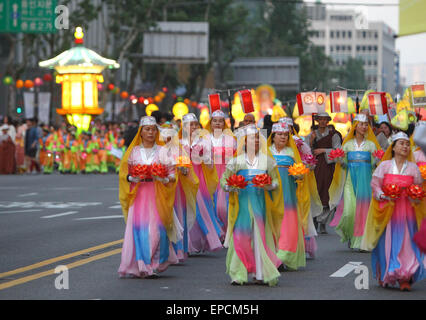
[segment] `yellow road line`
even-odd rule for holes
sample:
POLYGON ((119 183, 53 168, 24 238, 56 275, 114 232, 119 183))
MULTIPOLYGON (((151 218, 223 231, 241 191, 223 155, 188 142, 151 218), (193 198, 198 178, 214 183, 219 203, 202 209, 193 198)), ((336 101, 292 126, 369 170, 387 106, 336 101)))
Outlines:
MULTIPOLYGON (((25 283, 31 281, 47 276, 55 274, 55 268, 47 271, 28 276, 18 279, 1 284, 0 285, 0 290, 8 288, 25 283)), ((85 259, 77 261, 65 266, 70 269, 98 260, 117 254, 121 252, 121 247, 120 249, 116 249, 85 259)))
POLYGON ((98 250, 118 244, 122 243, 123 239, 115 241, 96 246, 86 249, 78 251, 62 256, 42 261, 25 267, 20 268, 10 271, 2 273, 0 273, 0 278, 3 278, 12 275, 28 271, 30 270, 39 268, 56 262, 64 260, 83 254, 98 250))

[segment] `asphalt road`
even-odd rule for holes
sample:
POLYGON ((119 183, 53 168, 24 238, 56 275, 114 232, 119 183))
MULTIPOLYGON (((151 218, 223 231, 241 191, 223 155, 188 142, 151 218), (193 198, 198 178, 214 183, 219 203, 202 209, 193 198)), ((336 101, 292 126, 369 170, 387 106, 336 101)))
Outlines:
POLYGON ((281 273, 279 285, 272 288, 260 285, 231 286, 229 277, 225 274, 225 263, 226 249, 213 253, 192 256, 183 264, 169 267, 158 279, 119 279, 117 272, 120 261, 120 249, 125 227, 118 200, 118 180, 116 175, 55 175, 0 176, 0 299, 81 300, 95 299, 108 300, 134 299, 153 300, 226 300, 230 299, 247 300, 273 300, 312 299, 316 300, 377 299, 426 299, 426 281, 416 283, 410 292, 401 292, 397 289, 384 289, 379 287, 373 277, 370 264, 370 254, 352 251, 339 241, 338 236, 328 227, 329 234, 318 236, 318 253, 316 258, 308 260, 306 268, 298 271, 281 273), (357 276, 350 265, 345 267, 347 275, 340 277, 329 277, 350 262, 368 267, 368 289, 356 289, 355 284, 357 276), (53 270, 60 265, 68 266, 68 289, 57 289, 54 283, 65 285, 63 273, 54 274, 53 270))

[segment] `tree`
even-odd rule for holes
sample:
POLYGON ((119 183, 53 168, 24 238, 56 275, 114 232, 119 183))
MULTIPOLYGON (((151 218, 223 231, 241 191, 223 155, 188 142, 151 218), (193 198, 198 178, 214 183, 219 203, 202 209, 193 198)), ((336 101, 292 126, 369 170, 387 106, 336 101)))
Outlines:
POLYGON ((336 70, 336 76, 338 80, 339 85, 345 88, 356 89, 364 89, 368 87, 368 83, 366 80, 364 69, 364 65, 363 60, 358 58, 354 59, 355 58, 349 58, 346 62, 344 66, 341 67, 336 70))

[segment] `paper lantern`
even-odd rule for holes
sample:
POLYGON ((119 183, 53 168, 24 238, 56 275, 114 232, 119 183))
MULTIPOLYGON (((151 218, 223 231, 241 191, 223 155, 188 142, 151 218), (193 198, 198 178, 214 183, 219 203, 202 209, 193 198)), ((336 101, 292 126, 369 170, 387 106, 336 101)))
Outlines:
POLYGON ((38 77, 34 79, 34 85, 38 87, 42 85, 43 84, 43 80, 39 77, 38 77))
POLYGON ((196 108, 197 108, 198 104, 198 103, 194 101, 192 102, 191 103, 191 107, 196 108))
POLYGON ((255 187, 262 188, 265 186, 269 185, 273 182, 272 181, 271 177, 267 174, 258 174, 260 175, 256 175, 252 180, 252 182, 255 187))
POLYGON ((189 105, 190 104, 190 100, 187 98, 186 98, 182 101, 187 105, 189 105))
POLYGON ((33 88, 34 86, 34 82, 31 80, 25 80, 24 84, 25 88, 30 89, 28 88, 33 88))
POLYGON ((369 111, 371 115, 384 115, 388 113, 388 107, 387 103, 386 94, 385 92, 372 92, 368 94, 368 99, 369 111))
POLYGON ((114 84, 108 84, 108 90, 112 91, 112 89, 113 91, 115 87, 114 84))
POLYGON ((158 103, 161 102, 161 97, 157 95, 154 97, 154 102, 158 103))
POLYGON ((255 111, 254 106, 252 94, 250 90, 240 90, 239 93, 241 104, 245 114, 250 113, 255 111))
POLYGON ((138 103, 140 104, 144 104, 144 102, 145 98, 142 96, 138 98, 138 103))
POLYGON ((6 76, 5 78, 4 76, 3 83, 6 85, 12 85, 13 83, 13 78, 10 76, 6 76))
POLYGON ((122 99, 126 99, 130 96, 129 95, 127 91, 122 91, 120 95, 122 99))
POLYGON ((217 94, 210 94, 208 97, 210 108, 210 112, 212 113, 216 111, 221 109, 221 105, 220 94, 216 93, 217 94))
POLYGON ((157 105, 153 104, 148 104, 145 110, 146 114, 149 116, 151 116, 152 112, 160 110, 159 109, 159 107, 157 105))
POLYGON ((181 119, 183 115, 187 114, 189 112, 188 108, 186 104, 182 102, 178 102, 173 106, 172 111, 173 115, 178 119, 181 119))
POLYGON ((154 99, 151 97, 150 97, 147 99, 149 104, 150 104, 154 103, 154 99))
POLYGON ((17 86, 15 87, 19 89, 24 87, 24 81, 19 79, 20 80, 17 80, 15 85, 17 86))
POLYGON ((98 83, 97 86, 98 90, 101 91, 103 90, 103 85, 100 83, 98 83))
POLYGON ((298 107, 299 115, 310 114, 322 112, 325 112, 326 94, 321 92, 303 92, 296 95, 297 103, 298 107))
POLYGON ((161 164, 158 164, 154 163, 151 167, 151 175, 155 177, 158 177, 162 179, 166 178, 168 176, 168 172, 167 167, 161 164))
POLYGON ((345 156, 345 152, 341 149, 339 148, 337 149, 333 149, 330 153, 328 157, 330 161, 334 160, 338 158, 343 158, 345 156))
POLYGON ((347 95, 347 91, 332 91, 331 93, 330 91, 330 96, 331 112, 333 113, 344 112, 348 112, 347 95))
POLYGON ((227 184, 230 187, 241 189, 242 189, 246 188, 249 182, 245 180, 245 177, 241 175, 238 175, 234 174, 227 179, 226 178, 227 184))
POLYGON ((48 73, 43 75, 43 80, 47 82, 53 81, 52 80, 53 78, 51 74, 48 73))
POLYGON ((167 87, 163 87, 162 90, 165 94, 166 93, 168 92, 168 88, 167 87))
POLYGON ((120 93, 120 88, 116 87, 112 90, 113 95, 114 94, 116 94, 120 93))

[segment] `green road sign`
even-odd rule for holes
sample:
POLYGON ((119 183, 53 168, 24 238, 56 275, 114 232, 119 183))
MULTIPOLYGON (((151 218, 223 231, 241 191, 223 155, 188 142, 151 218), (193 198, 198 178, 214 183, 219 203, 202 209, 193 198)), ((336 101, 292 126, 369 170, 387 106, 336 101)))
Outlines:
POLYGON ((0 32, 5 33, 52 33, 56 32, 55 25, 55 9, 57 0, 0 0, 0 32))

